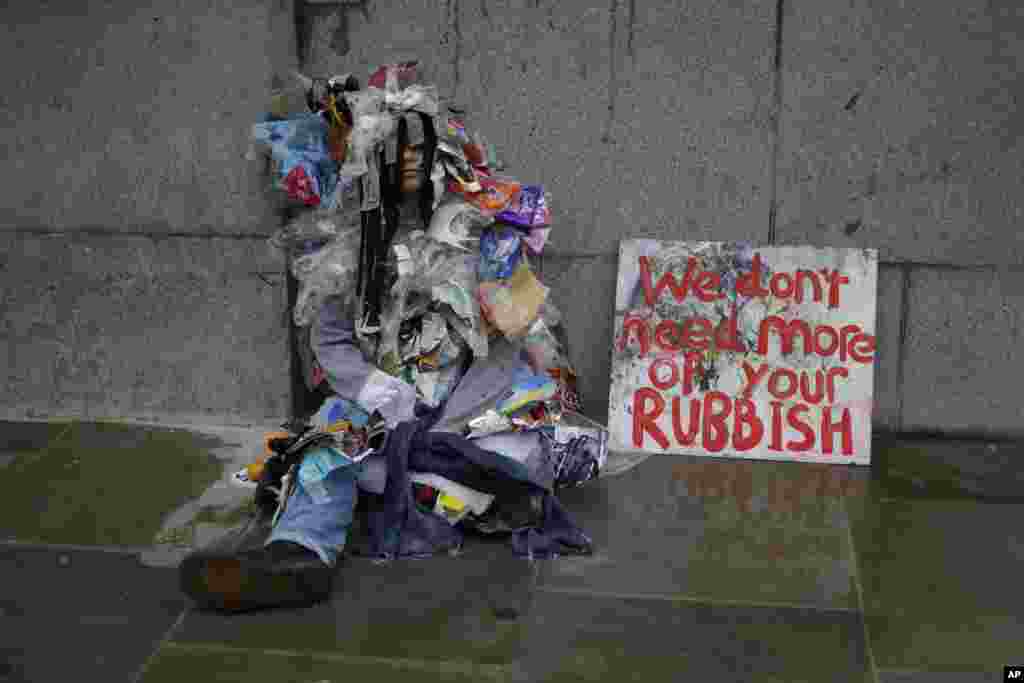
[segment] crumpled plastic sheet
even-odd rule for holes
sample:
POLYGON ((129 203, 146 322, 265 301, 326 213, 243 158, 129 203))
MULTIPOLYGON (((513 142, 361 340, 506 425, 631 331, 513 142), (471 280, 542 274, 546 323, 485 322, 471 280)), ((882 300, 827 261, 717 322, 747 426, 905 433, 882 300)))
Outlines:
POLYGON ((460 310, 453 316, 445 315, 448 321, 477 357, 487 357, 487 337, 483 334, 479 304, 471 294, 476 291, 476 255, 450 248, 427 237, 420 231, 410 236, 406 242, 397 244, 409 258, 405 264, 400 263, 399 276, 391 292, 381 317, 380 343, 377 356, 378 364, 387 365, 390 354, 397 356, 399 352, 398 334, 402 323, 424 312, 409 303, 411 297, 418 294, 428 301, 439 295, 438 303, 458 302, 460 310), (462 298, 457 293, 465 293, 462 298))
MULTIPOLYGON (((359 229, 358 212, 348 211, 319 209, 301 211, 270 238, 269 243, 276 248, 294 256, 299 256, 309 243, 323 244, 334 240, 345 233, 359 229)), ((343 179, 339 186, 345 191, 352 190, 352 180, 343 179)), ((341 199, 338 206, 343 205, 344 199, 341 199)))
POLYGON ((364 175, 370 171, 368 157, 379 145, 395 132, 397 125, 395 118, 392 114, 384 110, 384 92, 374 87, 364 91, 348 92, 344 95, 353 117, 353 127, 348 155, 339 172, 342 176, 357 177, 364 175))
POLYGON ((534 228, 524 236, 523 241, 528 247, 531 253, 535 255, 541 254, 550 236, 551 228, 534 228))
POLYGON ((537 318, 540 310, 548 296, 549 290, 534 275, 527 261, 522 260, 513 275, 506 280, 481 282, 478 288, 478 294, 482 312, 489 322, 508 338, 521 338, 526 335, 537 318))
POLYGON ((438 204, 431 219, 427 234, 433 240, 459 249, 476 251, 479 246, 479 231, 493 223, 493 219, 488 217, 471 204, 457 197, 450 197, 438 204))
POLYGON ((530 360, 531 366, 538 375, 548 375, 551 370, 561 368, 563 364, 563 354, 558 340, 550 330, 542 317, 538 317, 522 341, 523 346, 530 360))
POLYGON ((385 102, 389 109, 402 112, 415 111, 434 117, 439 113, 439 101, 438 88, 434 85, 424 85, 414 84, 405 89, 385 93, 385 102))
POLYGON ((349 305, 353 300, 357 282, 359 251, 361 237, 358 228, 342 232, 336 238, 321 249, 294 259, 292 263, 292 273, 299 283, 299 289, 293 312, 293 318, 296 325, 301 327, 310 325, 316 317, 324 301, 330 297, 340 295, 349 305))

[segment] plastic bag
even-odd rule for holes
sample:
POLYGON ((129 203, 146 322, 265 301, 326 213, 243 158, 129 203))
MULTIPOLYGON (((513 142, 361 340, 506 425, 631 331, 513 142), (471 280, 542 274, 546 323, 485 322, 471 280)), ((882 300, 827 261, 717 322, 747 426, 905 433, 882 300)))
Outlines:
POLYGON ((479 279, 484 282, 510 278, 520 263, 522 254, 521 245, 521 235, 515 228, 499 226, 485 231, 480 241, 480 260, 478 270, 479 279))
POLYGON ((339 178, 336 164, 331 158, 327 142, 327 122, 317 114, 308 114, 281 121, 267 121, 255 124, 252 129, 252 137, 257 146, 275 161, 274 170, 276 178, 291 199, 309 207, 335 208, 332 202, 336 201, 339 178))
POLYGON ((384 111, 384 93, 376 88, 365 91, 347 92, 343 95, 353 116, 353 127, 345 162, 339 171, 342 176, 358 177, 366 174, 369 170, 367 155, 373 152, 377 145, 393 133, 397 127, 393 115, 384 111))
POLYGON ((551 370, 558 370, 563 366, 561 349, 558 341, 548 328, 543 318, 539 317, 531 327, 523 340, 523 345, 535 374, 549 375, 551 370))
POLYGON ((458 182, 450 181, 448 185, 449 192, 460 196, 467 202, 475 207, 486 216, 492 217, 508 208, 513 198, 521 189, 521 183, 511 178, 500 176, 484 176, 478 179, 482 190, 478 192, 466 192, 458 182))
POLYGON ((476 263, 477 256, 471 252, 459 251, 427 237, 417 230, 406 240, 395 244, 391 251, 398 277, 391 290, 381 318, 381 339, 377 354, 378 361, 382 366, 393 367, 398 361, 398 333, 402 322, 422 313, 425 302, 437 305, 447 304, 452 310, 445 318, 476 355, 487 357, 487 339, 480 331, 480 308, 475 296, 477 286, 476 263))
POLYGON ((472 205, 457 197, 453 197, 444 200, 436 209, 431 219, 427 234, 434 241, 463 250, 476 249, 479 239, 478 232, 492 223, 491 219, 472 205))
POLYGON ((548 288, 537 280, 527 263, 523 260, 511 278, 506 281, 496 282, 484 282, 479 285, 479 294, 481 309, 485 317, 507 337, 515 338, 524 336, 537 318, 549 292, 548 288))
MULTIPOLYGON (((358 213, 354 211, 343 212, 338 210, 309 210, 300 212, 270 238, 269 243, 273 246, 294 256, 299 255, 309 242, 324 244, 334 240, 343 234, 359 230, 358 213)), ((343 198, 340 203, 344 204, 343 198)))
POLYGON ((398 63, 382 65, 371 75, 367 83, 368 87, 377 88, 384 90, 396 90, 408 88, 418 80, 418 60, 398 63))
POLYGON ((524 236, 523 240, 533 255, 540 255, 547 242, 551 232, 551 228, 534 228, 524 236))
POLYGON ((496 215, 496 220, 525 229, 542 228, 550 225, 550 213, 545 192, 542 186, 536 185, 522 186, 520 191, 515 195, 507 208, 496 215))
POLYGON ((292 262, 292 273, 299 282, 299 289, 293 313, 295 324, 301 327, 308 325, 315 319, 324 301, 330 296, 340 296, 346 305, 350 305, 354 299, 359 261, 360 235, 358 229, 340 233, 333 242, 315 252, 296 258, 292 262))
POLYGON ((386 93, 385 102, 389 109, 402 112, 417 111, 430 116, 436 116, 439 109, 439 98, 437 86, 431 85, 427 86, 421 85, 412 85, 407 88, 394 93, 386 93))
MULTIPOLYGON (((546 330, 545 336, 550 335, 550 339, 532 338, 533 343, 544 346, 543 350, 534 347, 533 351, 538 353, 537 365, 548 365, 544 369, 547 374, 557 380, 559 384, 558 399, 564 411, 580 411, 581 407, 576 374, 572 364, 567 332, 561 314, 553 304, 547 301, 541 309, 540 317, 546 330), (552 363, 549 356, 539 356, 541 351, 548 354, 557 351, 557 360, 552 363), (551 347, 551 338, 555 345, 551 347)), ((526 341, 528 356, 531 350, 529 346, 531 339, 529 334, 526 341)))

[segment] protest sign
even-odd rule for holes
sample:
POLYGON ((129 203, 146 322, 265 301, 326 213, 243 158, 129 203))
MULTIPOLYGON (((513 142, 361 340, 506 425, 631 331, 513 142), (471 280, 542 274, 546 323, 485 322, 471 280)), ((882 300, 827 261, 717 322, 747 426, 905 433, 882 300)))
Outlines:
POLYGON ((613 346, 609 425, 612 450, 854 464, 870 463, 877 269, 877 250, 791 246, 763 247, 730 243, 694 243, 631 240, 621 242, 613 346))

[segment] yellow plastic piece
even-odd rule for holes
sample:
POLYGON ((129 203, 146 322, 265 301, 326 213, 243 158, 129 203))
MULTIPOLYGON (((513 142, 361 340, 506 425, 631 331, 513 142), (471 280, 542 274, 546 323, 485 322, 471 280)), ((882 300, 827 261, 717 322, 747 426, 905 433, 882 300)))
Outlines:
POLYGON ((440 505, 447 510, 456 513, 461 513, 465 508, 465 503, 459 499, 448 494, 442 493, 440 496, 439 501, 440 505))
POLYGON ((352 431, 352 426, 350 422, 345 420, 339 420, 326 427, 325 431, 329 433, 347 432, 352 431))
POLYGON ((258 481, 262 476, 264 470, 265 464, 263 461, 258 461, 247 466, 247 476, 250 481, 258 481))

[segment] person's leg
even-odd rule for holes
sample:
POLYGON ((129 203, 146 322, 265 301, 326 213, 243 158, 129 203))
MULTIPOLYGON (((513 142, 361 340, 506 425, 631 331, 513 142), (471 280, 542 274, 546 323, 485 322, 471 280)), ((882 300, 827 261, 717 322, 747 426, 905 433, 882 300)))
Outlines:
POLYGON ((202 606, 227 611, 237 611, 283 605, 308 605, 324 600, 329 596, 339 554, 344 547, 355 508, 357 467, 344 455, 332 449, 316 449, 306 454, 289 498, 263 548, 239 553, 210 552, 201 550, 187 557, 180 567, 181 586, 184 592, 202 606))
POLYGON ((336 565, 338 556, 345 546, 348 530, 352 522, 357 493, 358 466, 343 454, 333 449, 325 448, 311 451, 306 454, 299 469, 293 492, 267 540, 267 544, 285 541, 300 545, 315 553, 324 564, 332 567, 336 565))

